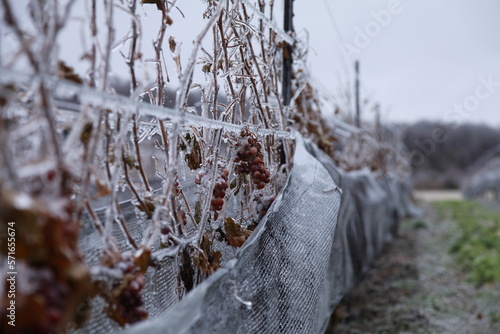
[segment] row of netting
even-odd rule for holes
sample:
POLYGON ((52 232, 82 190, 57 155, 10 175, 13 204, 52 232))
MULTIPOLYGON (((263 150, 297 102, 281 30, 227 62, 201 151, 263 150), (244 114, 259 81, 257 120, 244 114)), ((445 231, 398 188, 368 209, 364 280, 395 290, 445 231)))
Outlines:
POLYGON ((469 168, 467 177, 462 187, 462 191, 467 198, 474 199, 483 199, 487 201, 497 203, 500 198, 500 147, 497 146, 487 151, 475 162, 469 168))
POLYGON ((399 221, 404 217, 420 214, 411 201, 411 185, 394 175, 376 175, 366 168, 362 170, 347 172, 341 169, 322 151, 314 144, 298 138, 293 167, 286 185, 263 219, 243 247, 217 272, 164 314, 153 320, 136 325, 125 331, 130 334, 141 333, 323 333, 326 329, 333 310, 341 299, 360 279, 375 258, 396 235, 399 221))
MULTIPOLYGON (((403 216, 409 190, 404 187, 408 165, 393 145, 375 140, 366 132, 321 114, 326 104, 306 73, 307 45, 292 33, 284 32, 274 19, 275 1, 206 1, 198 19, 203 22, 186 57, 182 51, 183 41, 169 34, 183 20, 185 3, 159 0, 92 0, 84 1, 31 0, 26 2, 2 1, 2 31, 7 31, 8 40, 2 39, 0 77, 0 224, 2 274, 17 272, 14 299, 4 275, 0 284, 2 328, 5 333, 103 332, 117 330, 139 322, 150 323, 170 309, 189 308, 189 299, 214 289, 234 299, 223 301, 217 293, 206 295, 217 307, 250 311, 252 322, 229 318, 213 309, 196 309, 221 319, 213 326, 223 332, 244 331, 265 332, 266 320, 278 327, 289 319, 291 332, 299 328, 319 330, 333 304, 353 283, 394 230, 396 218, 403 216), (334 270, 346 280, 330 295, 324 295, 323 285, 330 281, 331 251, 335 246, 345 251, 347 243, 352 264, 334 270), (67 29, 75 20, 79 25, 81 64, 70 64, 60 57, 61 50, 74 47, 67 39, 67 29), (282 66, 287 57, 287 45, 294 44, 291 105, 285 107, 282 97, 282 66), (112 75, 117 59, 126 65, 130 90, 125 96, 117 94, 112 75), (335 229, 338 214, 356 219, 342 245, 332 241, 344 233, 335 229), (309 322, 291 321, 301 296, 308 297, 309 322), (285 296, 288 302, 271 312, 271 298, 285 296), (309 273, 311 290, 300 290, 305 273, 309 273), (375 201, 384 214, 365 211, 375 201), (235 277, 221 285, 210 285, 221 277, 235 277), (152 47, 143 44, 154 26, 152 47), (6 307, 15 302, 14 321, 6 307), (371 224, 366 218, 375 214, 380 224, 371 224), (304 147, 301 137, 307 137, 309 152, 304 147), (282 269, 290 274, 279 282, 282 269), (243 284, 251 277, 255 285, 243 284), (304 259, 300 265, 293 259, 304 259)), ((189 326, 189 313, 167 326, 189 326)))

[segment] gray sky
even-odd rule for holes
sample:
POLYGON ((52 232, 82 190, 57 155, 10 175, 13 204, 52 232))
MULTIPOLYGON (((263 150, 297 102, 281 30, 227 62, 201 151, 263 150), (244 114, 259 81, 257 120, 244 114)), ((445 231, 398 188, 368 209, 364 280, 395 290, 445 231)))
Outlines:
MULTIPOLYGON (((369 100, 363 111, 367 120, 373 117, 372 107, 374 102, 381 103, 384 121, 413 121, 424 119, 447 121, 470 121, 500 126, 500 1, 496 0, 317 0, 294 0, 295 12, 294 24, 299 37, 308 34, 311 48, 308 61, 311 74, 321 85, 339 100, 353 81, 353 63, 356 58, 361 62, 362 97, 369 100)), ((82 54, 82 39, 89 48, 88 23, 84 22, 85 12, 84 1, 79 1, 73 15, 74 19, 60 41, 61 58, 82 72, 89 66, 80 58, 82 54)), ((185 0, 179 2, 185 18, 177 12, 173 13, 174 24, 167 34, 167 38, 172 35, 182 42, 182 55, 190 55, 192 42, 204 23, 201 17, 204 6, 202 0, 185 0)), ((151 42, 156 36, 158 28, 158 13, 153 5, 138 8, 143 18, 142 50, 145 58, 153 57, 151 42)), ((126 53, 127 47, 114 49, 113 58, 113 72, 123 77, 129 76, 119 51, 126 53)), ((126 36, 129 17, 117 8, 116 13, 117 39, 126 36)), ((155 73, 153 64, 146 64, 143 78, 146 83, 155 73)), ((176 77, 175 68, 171 59, 166 57, 173 85, 176 77)), ((8 52, 11 38, 2 35, 2 53, 8 52)), ((15 1, 16 8, 21 14, 27 0, 15 1)), ((275 19, 282 25, 282 18, 278 10, 275 19)), ((199 74, 194 79, 203 83, 203 75, 199 74)), ((277 0, 275 5, 282 6, 283 1, 277 0)), ((102 14, 100 26, 104 27, 102 14)))
MULTIPOLYGON (((334 92, 346 82, 346 77, 353 76, 352 65, 354 59, 360 59, 363 95, 380 102, 386 119, 394 121, 412 121, 425 119, 457 121, 461 119, 500 126, 500 0, 422 0, 418 1, 406 0, 395 1, 385 0, 319 0, 315 1, 295 0, 296 9, 295 27, 298 32, 306 28, 309 32, 311 46, 316 52, 311 54, 309 59, 312 75, 334 92), (479 77, 496 82, 496 87, 487 92, 479 77), (350 55, 343 56, 340 46, 346 43, 358 49, 348 48, 350 55), (390 13, 389 8, 394 12, 388 15, 375 15, 372 13, 390 13), (332 22, 328 6, 335 21, 337 30, 332 22), (465 103, 466 107, 461 113, 459 107, 465 103), (475 97, 477 89, 480 97, 475 97)), ((372 117, 373 113, 366 111, 367 117, 372 117)))

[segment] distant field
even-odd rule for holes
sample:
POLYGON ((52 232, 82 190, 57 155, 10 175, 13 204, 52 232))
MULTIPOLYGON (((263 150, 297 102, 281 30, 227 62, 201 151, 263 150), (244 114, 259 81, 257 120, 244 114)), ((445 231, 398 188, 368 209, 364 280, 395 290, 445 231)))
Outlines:
POLYGON ((500 282, 500 211, 486 207, 478 203, 467 201, 449 201, 445 202, 435 203, 441 217, 451 219, 457 223, 459 230, 459 237, 453 244, 451 248, 451 252, 456 255, 457 260, 463 271, 468 273, 469 280, 475 283, 480 284, 495 282, 500 282))

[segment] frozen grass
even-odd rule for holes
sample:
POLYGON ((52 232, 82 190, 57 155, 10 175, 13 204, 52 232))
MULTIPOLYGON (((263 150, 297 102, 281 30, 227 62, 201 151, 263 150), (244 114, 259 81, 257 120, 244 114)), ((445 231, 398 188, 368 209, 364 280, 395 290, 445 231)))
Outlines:
MULTIPOLYGON (((472 333, 491 334, 500 332, 500 290, 495 282, 479 286, 467 281, 467 276, 456 263, 455 255, 448 251, 462 233, 462 229, 452 216, 454 206, 464 209, 471 205, 475 207, 475 203, 460 201, 431 204, 422 204, 427 213, 425 220, 407 221, 402 223, 399 237, 390 245, 361 282, 340 303, 332 317, 331 326, 326 333, 458 333, 468 334, 472 333)), ((487 209, 477 206, 477 212, 470 210, 470 215, 477 214, 479 218, 487 209)))
POLYGON ((500 212, 493 209, 487 208, 478 203, 467 201, 447 201, 436 204, 441 216, 447 218, 454 220, 458 225, 459 229, 459 237, 454 242, 450 250, 454 254, 462 270, 468 273, 468 279, 472 282, 479 284, 484 284, 490 282, 500 282, 500 212))

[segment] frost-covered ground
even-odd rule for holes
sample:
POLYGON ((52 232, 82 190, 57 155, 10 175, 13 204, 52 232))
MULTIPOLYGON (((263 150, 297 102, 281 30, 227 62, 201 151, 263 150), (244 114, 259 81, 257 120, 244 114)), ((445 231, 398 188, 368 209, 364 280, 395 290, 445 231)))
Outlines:
POLYGON ((432 204, 423 204, 428 214, 425 221, 407 222, 402 225, 400 236, 377 261, 365 278, 341 303, 335 312, 328 333, 459 333, 476 334, 500 333, 500 286, 491 284, 477 287, 467 282, 464 273, 458 270, 455 260, 448 251, 457 233, 456 225, 453 221, 439 219, 432 204))

